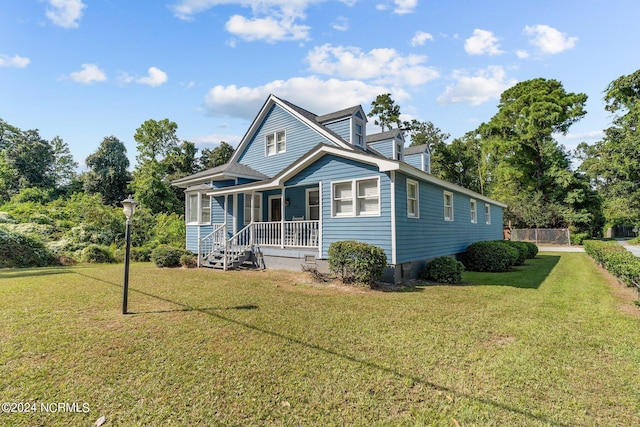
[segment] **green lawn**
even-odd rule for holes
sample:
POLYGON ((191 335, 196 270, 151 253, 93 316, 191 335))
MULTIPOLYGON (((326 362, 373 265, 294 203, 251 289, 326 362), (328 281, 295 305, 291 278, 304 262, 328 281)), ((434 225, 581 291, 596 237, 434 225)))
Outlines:
POLYGON ((162 425, 345 425, 526 426, 625 426, 640 425, 640 311, 630 300, 622 301, 610 281, 583 253, 543 253, 512 273, 491 274, 465 273, 463 286, 417 286, 413 291, 386 292, 315 285, 301 273, 266 271, 221 272, 208 270, 158 269, 149 264, 131 264, 129 315, 120 315, 123 265, 61 267, 41 269, 0 270, 0 402, 78 403, 79 412, 45 413, 39 405, 35 413, 0 413, 0 425, 92 425, 100 416, 106 416, 105 426, 162 425))

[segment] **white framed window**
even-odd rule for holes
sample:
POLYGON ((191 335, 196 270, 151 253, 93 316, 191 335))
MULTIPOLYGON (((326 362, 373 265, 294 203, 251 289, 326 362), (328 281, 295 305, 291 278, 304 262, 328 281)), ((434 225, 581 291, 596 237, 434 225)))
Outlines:
POLYGON ((396 160, 401 161, 403 161, 403 150, 404 144, 401 142, 396 142, 395 147, 395 156, 396 160))
POLYGON ((485 203, 485 221, 487 225, 490 225, 491 223, 491 213, 490 204, 485 203))
POLYGON ((336 182, 332 183, 332 201, 333 205, 332 210, 333 216, 374 216, 380 214, 380 203, 379 178, 375 178, 357 179, 348 181, 336 182))
MULTIPOLYGON (((251 222, 251 194, 245 192, 243 205, 244 209, 244 224, 246 225, 251 222)), ((261 214, 262 210, 261 205, 262 198, 260 194, 254 194, 254 222, 261 222, 261 214)))
POLYGON ((286 134, 284 130, 271 133, 266 135, 265 138, 266 152, 267 156, 268 156, 284 152, 286 151, 286 134))
POLYGON ((205 194, 201 196, 201 205, 200 214, 201 212, 200 222, 208 224, 211 223, 211 197, 205 194))
POLYGON ((477 223, 477 205, 476 200, 472 199, 470 199, 470 213, 471 223, 477 223))
POLYGON ((353 132, 353 144, 361 147, 364 147, 364 125, 362 121, 360 120, 354 119, 353 132))
POLYGON ((419 218, 419 186, 418 182, 408 179, 406 183, 407 199, 407 217, 412 218, 419 218))
POLYGON ((187 195, 186 211, 187 223, 192 224, 207 224, 211 223, 211 197, 205 194, 196 193, 187 195))
POLYGON ((319 220, 320 212, 320 194, 318 188, 307 188, 306 191, 306 218, 309 220, 319 220))
POLYGON ((444 220, 447 221, 453 221, 454 219, 453 193, 446 191, 444 191, 444 220))

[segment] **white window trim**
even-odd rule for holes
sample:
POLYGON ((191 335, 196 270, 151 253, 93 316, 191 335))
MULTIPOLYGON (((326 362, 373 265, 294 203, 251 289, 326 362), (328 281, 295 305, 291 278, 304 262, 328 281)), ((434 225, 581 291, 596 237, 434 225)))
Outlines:
POLYGON ((471 223, 477 223, 477 203, 475 199, 470 199, 470 211, 471 223))
POLYGON ((353 144, 362 148, 365 148, 365 140, 366 136, 365 133, 366 131, 365 122, 354 115, 352 122, 352 138, 353 144), (361 132, 362 133, 358 134, 356 130, 356 125, 360 125, 361 132), (356 143, 357 139, 357 135, 361 135, 360 136, 360 143, 356 143))
POLYGON ((202 193, 186 193, 185 216, 187 220, 190 218, 191 214, 190 197, 197 197, 196 209, 197 209, 196 221, 187 221, 186 225, 204 225, 211 224, 212 217, 211 216, 211 202, 212 198, 202 193), (202 207, 203 197, 209 198, 209 222, 203 222, 202 217, 202 207))
POLYGON ((444 220, 450 222, 454 221, 454 200, 453 193, 448 191, 444 191, 443 194, 444 216, 444 220), (451 203, 449 207, 446 202, 447 198, 447 196, 450 196, 451 203), (450 214, 448 217, 447 213, 447 210, 448 206, 450 209, 450 214))
MULTIPOLYGON (((270 222, 274 222, 272 218, 273 218, 272 200, 276 199, 280 199, 281 207, 280 209, 282 214, 283 203, 282 194, 276 194, 272 195, 268 195, 268 221, 270 222)), ((282 217, 281 222, 284 218, 283 214, 282 217)))
MULTIPOLYGON (((305 191, 306 216, 305 219, 307 220, 311 220, 311 214, 310 210, 311 206, 309 202, 309 194, 314 191, 318 191, 318 220, 319 220, 322 213, 321 210, 320 206, 321 206, 320 200, 321 196, 319 187, 313 187, 311 188, 307 188, 305 191)), ((315 206, 317 205, 312 205, 315 206)))
POLYGON ((413 180, 407 179, 406 184, 407 206, 407 218, 420 218, 419 195, 419 183, 413 180), (409 210, 410 201, 409 192, 409 185, 415 185, 416 189, 416 193, 415 201, 416 209, 415 213, 411 214, 409 210))
POLYGON ((400 161, 404 161, 404 142, 395 139, 394 144, 394 159, 400 161))
POLYGON ((490 204, 486 203, 485 204, 485 223, 488 225, 492 224, 491 223, 491 209, 490 204))
POLYGON ((286 152, 286 138, 287 140, 286 130, 277 130, 279 131, 270 132, 265 135, 265 154, 267 157, 275 155, 286 152), (277 137, 279 133, 284 133, 284 149, 280 150, 278 148, 278 141, 277 137), (274 152, 270 154, 269 149, 268 139, 269 135, 273 137, 274 148, 274 152))
POLYGON ((375 176, 373 177, 366 177, 348 180, 334 181, 331 182, 331 214, 333 218, 352 217, 371 217, 380 216, 381 212, 380 176, 375 176), (358 209, 358 197, 357 190, 358 188, 357 183, 363 181, 368 181, 371 180, 376 180, 377 190, 378 208, 376 211, 361 213, 358 209), (336 184, 343 184, 345 183, 351 183, 351 190, 352 212, 348 214, 340 214, 336 213, 334 189, 336 184))

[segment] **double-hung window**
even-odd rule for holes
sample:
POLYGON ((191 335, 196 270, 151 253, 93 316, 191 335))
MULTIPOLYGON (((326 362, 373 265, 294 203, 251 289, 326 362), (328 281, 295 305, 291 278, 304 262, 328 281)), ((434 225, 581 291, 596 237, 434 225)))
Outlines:
MULTIPOLYGON (((243 204, 244 208, 244 224, 246 225, 250 223, 252 218, 251 213, 251 193, 244 193, 244 200, 243 204)), ((254 198, 253 207, 254 213, 253 218, 254 222, 261 222, 261 194, 254 194, 254 198)))
POLYGON ((285 131, 279 131, 272 133, 265 135, 266 145, 266 152, 268 156, 280 153, 286 151, 286 136, 285 131))
POLYGON ((412 218, 419 218, 419 189, 418 182, 411 180, 407 180, 406 186, 407 196, 407 217, 412 218))
POLYGON ((485 204, 485 221, 487 225, 490 225, 491 223, 491 211, 490 206, 489 204, 485 204))
POLYGON ((320 212, 320 194, 318 188, 306 189, 307 207, 307 220, 319 220, 320 212))
POLYGON ((364 216, 379 215, 380 211, 380 203, 379 178, 368 178, 332 183, 333 216, 364 216))
POLYGON ((471 223, 477 223, 477 207, 476 200, 472 199, 470 199, 470 213, 471 223))
POLYGON ((444 193, 444 220, 447 221, 453 221, 454 219, 454 213, 453 208, 454 210, 453 201, 453 193, 446 191, 444 193))
POLYGON ((189 194, 187 200, 187 222, 193 224, 207 224, 211 223, 211 200, 210 196, 203 194, 189 194))

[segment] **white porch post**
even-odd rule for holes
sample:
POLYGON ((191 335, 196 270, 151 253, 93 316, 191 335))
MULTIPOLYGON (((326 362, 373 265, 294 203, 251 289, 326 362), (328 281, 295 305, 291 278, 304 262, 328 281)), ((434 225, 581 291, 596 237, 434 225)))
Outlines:
POLYGON ((223 267, 223 271, 227 271, 227 260, 228 254, 229 244, 227 236, 228 232, 227 229, 228 225, 227 220, 228 200, 228 196, 229 195, 225 194, 224 199, 224 242, 225 242, 224 246, 223 267))
MULTIPOLYGON (((253 246, 254 242, 254 225, 253 225, 255 220, 254 209, 255 197, 255 193, 252 192, 250 195, 251 199, 250 207, 251 211, 250 218, 251 229, 250 230, 250 245, 253 246)), ((246 205, 246 200, 245 203, 246 205)))
POLYGON ((285 238, 285 187, 282 187, 281 190, 281 248, 284 248, 285 238))
POLYGON ((197 236, 198 240, 197 255, 197 267, 199 268, 201 265, 201 229, 202 228, 198 227, 198 231, 197 236))

